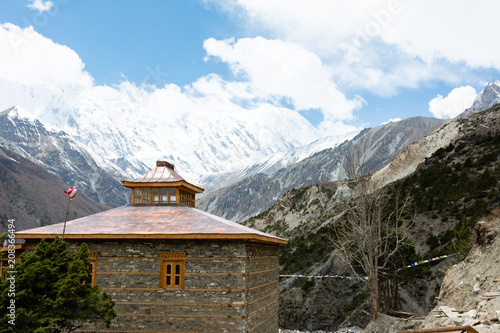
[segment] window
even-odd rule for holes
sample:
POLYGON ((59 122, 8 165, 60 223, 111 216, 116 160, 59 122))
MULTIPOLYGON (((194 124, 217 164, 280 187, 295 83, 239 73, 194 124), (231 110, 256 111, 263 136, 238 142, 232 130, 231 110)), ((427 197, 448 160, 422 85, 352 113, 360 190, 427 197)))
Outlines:
POLYGON ((166 188, 161 188, 160 191, 160 202, 163 203, 168 203, 168 189, 166 188))
POLYGON ((152 203, 156 203, 155 204, 159 203, 159 189, 157 188, 152 188, 152 203))
POLYGON ((149 187, 147 188, 134 188, 132 191, 132 204, 178 204, 177 195, 177 188, 167 188, 149 187))
POLYGON ((145 188, 136 188, 132 189, 132 204, 143 204, 150 205, 148 204, 179 205, 187 206, 191 207, 195 207, 195 194, 187 191, 183 189, 172 187, 149 187, 145 188))
POLYGON ((150 204, 150 188, 144 188, 143 191, 142 203, 148 204, 149 202, 150 204))
POLYGON ((190 207, 195 207, 195 194, 183 190, 179 190, 179 201, 181 205, 189 206, 190 207))
POLYGON ((169 199, 169 203, 176 203, 176 188, 169 188, 169 195, 170 195, 169 199))
POLYGON ((161 261, 160 266, 160 288, 184 289, 184 284, 185 260, 186 254, 184 253, 160 253, 159 256, 161 261))
POLYGON ((91 285, 94 286, 96 285, 96 279, 97 267, 97 263, 98 253, 96 252, 92 253, 90 253, 90 265, 89 270, 91 273, 91 285))
POLYGON ((133 202, 134 204, 138 204, 142 202, 141 201, 142 189, 138 188, 134 189, 133 190, 133 202))
POLYGON ((0 266, 0 280, 5 280, 7 276, 7 271, 9 271, 8 259, 1 259, 0 266))

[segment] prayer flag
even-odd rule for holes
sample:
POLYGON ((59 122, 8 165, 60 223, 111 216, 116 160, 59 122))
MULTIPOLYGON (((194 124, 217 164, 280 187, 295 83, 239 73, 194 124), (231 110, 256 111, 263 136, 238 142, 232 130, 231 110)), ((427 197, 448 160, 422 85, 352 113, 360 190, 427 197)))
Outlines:
POLYGON ((76 197, 77 190, 73 185, 71 188, 63 192, 69 195, 70 199, 70 200, 74 199, 75 195, 76 197))

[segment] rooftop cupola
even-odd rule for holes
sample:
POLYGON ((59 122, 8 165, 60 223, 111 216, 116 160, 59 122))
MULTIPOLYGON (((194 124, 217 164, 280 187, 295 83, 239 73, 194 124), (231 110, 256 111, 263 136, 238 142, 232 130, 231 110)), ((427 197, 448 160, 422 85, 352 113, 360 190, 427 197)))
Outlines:
POLYGON ((204 192, 203 189, 184 180, 174 169, 174 165, 165 161, 157 161, 156 166, 146 174, 138 178, 131 180, 122 180, 122 185, 131 189, 131 204, 137 206, 149 205, 147 206, 171 205, 195 207, 195 194, 204 192))

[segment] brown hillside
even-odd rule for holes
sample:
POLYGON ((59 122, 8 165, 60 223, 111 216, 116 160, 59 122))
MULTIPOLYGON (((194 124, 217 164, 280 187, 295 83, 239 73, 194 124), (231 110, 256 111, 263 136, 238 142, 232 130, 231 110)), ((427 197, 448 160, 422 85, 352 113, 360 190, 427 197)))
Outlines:
MULTIPOLYGON (((57 223, 64 222, 64 218, 68 197, 63 191, 70 187, 58 179, 55 175, 50 173, 40 166, 0 146, 0 232, 6 232, 8 219, 15 219, 16 231, 57 223)), ((79 192, 76 197, 70 204, 68 220, 74 219, 107 210, 108 206, 96 202, 79 192)))

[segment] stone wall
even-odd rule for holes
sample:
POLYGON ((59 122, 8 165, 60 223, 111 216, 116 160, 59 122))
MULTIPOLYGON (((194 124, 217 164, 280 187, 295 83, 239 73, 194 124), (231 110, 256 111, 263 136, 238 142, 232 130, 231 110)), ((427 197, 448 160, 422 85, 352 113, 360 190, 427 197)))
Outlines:
MULTIPOLYGON (((112 241, 98 241, 86 240, 89 251, 98 253, 97 266, 97 284, 105 291, 111 293, 118 315, 109 329, 102 325, 86 324, 81 331, 86 332, 205 332, 216 333, 225 332, 278 333, 278 246, 230 241, 166 241, 138 241, 134 240, 112 241), (185 283, 183 289, 174 289, 160 288, 160 259, 157 253, 186 253, 185 264, 185 283)), ((82 242, 69 240, 70 251, 78 250, 82 242)))
POLYGON ((247 274, 247 299, 248 303, 247 310, 247 328, 248 332, 257 333, 278 332, 278 316, 279 306, 278 302, 279 294, 279 257, 278 246, 255 243, 247 243, 246 248, 248 257, 246 270, 247 274))

